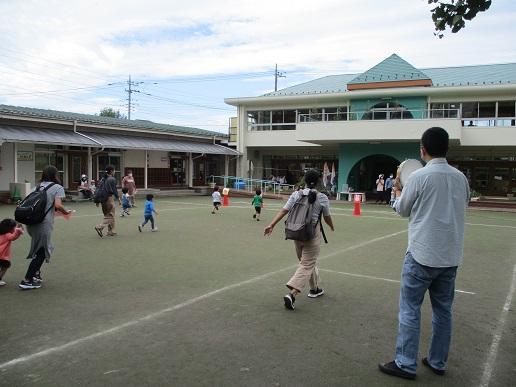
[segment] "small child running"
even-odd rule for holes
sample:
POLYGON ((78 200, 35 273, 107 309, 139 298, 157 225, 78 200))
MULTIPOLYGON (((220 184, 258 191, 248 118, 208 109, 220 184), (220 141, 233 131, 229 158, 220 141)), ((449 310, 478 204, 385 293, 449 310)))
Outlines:
POLYGON ((151 231, 154 232, 158 230, 158 229, 155 225, 154 214, 158 215, 158 212, 155 210, 153 201, 154 195, 150 194, 146 194, 146 200, 144 210, 144 222, 140 225, 138 225, 138 229, 141 233, 143 229, 143 228, 148 222, 149 220, 151 223, 151 231))
POLYGON ((215 186, 213 190, 212 196, 213 206, 212 214, 215 214, 215 210, 219 211, 219 207, 221 204, 221 195, 219 191, 219 187, 217 186, 215 186))
POLYGON ((19 238, 24 232, 22 226, 17 224, 15 220, 7 218, 0 222, 0 286, 6 285, 6 282, 3 281, 3 277, 11 265, 11 242, 19 238))
POLYGON ((122 212, 119 217, 123 217, 127 215, 130 215, 129 210, 132 206, 130 202, 129 190, 127 187, 123 187, 125 188, 122 188, 122 212))
POLYGON ((252 217, 258 221, 260 221, 260 218, 261 210, 263 206, 263 202, 262 193, 260 189, 256 189, 256 194, 253 198, 251 203, 254 207, 255 211, 255 215, 254 213, 252 217))

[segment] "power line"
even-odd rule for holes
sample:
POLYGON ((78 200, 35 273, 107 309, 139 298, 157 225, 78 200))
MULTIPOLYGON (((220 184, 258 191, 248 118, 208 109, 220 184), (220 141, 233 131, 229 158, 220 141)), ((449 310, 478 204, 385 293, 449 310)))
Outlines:
MULTIPOLYGON (((66 89, 55 90, 41 91, 35 91, 20 93, 14 93, 0 94, 0 96, 16 96, 36 94, 42 94, 65 93, 86 90, 93 90, 106 89, 123 84, 123 82, 116 82, 114 83, 110 83, 106 85, 102 86, 89 86, 81 87, 66 89)), ((3 85, 8 87, 10 85, 3 85)))
POLYGON ((154 95, 150 93, 136 91, 134 91, 147 96, 154 99, 175 104, 190 106, 201 108, 217 110, 230 111, 234 111, 234 109, 224 108, 207 105, 201 104, 192 103, 180 101, 170 98, 154 95))

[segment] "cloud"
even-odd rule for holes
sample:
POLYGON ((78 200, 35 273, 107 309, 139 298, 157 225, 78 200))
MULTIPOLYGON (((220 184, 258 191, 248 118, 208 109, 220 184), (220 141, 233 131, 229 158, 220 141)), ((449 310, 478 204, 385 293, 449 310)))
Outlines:
MULTIPOLYGON (((282 1, 263 0, 259 2, 229 0, 221 2, 204 0, 182 1, 149 0, 144 3, 118 0, 103 1, 0 1, 0 102, 32 104, 76 110, 81 97, 92 110, 95 104, 107 102, 116 106, 123 102, 123 86, 117 89, 118 99, 107 91, 97 93, 107 99, 91 98, 90 93, 78 92, 43 97, 26 95, 2 97, 2 94, 49 90, 98 85, 124 80, 131 73, 135 79, 166 79, 172 77, 198 76, 271 71, 276 62, 289 78, 281 81, 282 85, 304 81, 325 74, 352 73, 365 71, 395 51, 417 67, 426 67, 516 61, 516 40, 506 38, 515 35, 516 6, 510 0, 496 0, 488 12, 480 14, 458 34, 448 34, 440 40, 433 36, 433 27, 427 2, 394 0, 383 2, 375 0, 349 1, 325 0, 316 2, 312 0, 282 1)), ((211 103, 220 106, 225 92, 258 94, 271 83, 266 76, 262 82, 227 81, 222 87, 220 83, 206 83, 205 89, 218 88, 211 103)), ((202 113, 208 119, 221 120, 220 113, 207 110, 202 113)), ((156 120, 168 119, 153 104, 156 120)), ((182 113, 195 113, 195 109, 182 107, 182 113)), ((175 107, 165 104, 167 111, 175 107)))

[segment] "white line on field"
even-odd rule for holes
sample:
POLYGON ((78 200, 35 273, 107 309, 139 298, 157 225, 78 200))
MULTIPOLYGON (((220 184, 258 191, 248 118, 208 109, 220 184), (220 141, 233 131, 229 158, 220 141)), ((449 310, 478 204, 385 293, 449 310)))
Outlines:
POLYGON ((484 367, 482 378, 480 384, 481 387, 487 387, 489 384, 492 376, 499 347, 507 318, 516 288, 516 263, 513 269, 511 285, 509 290, 501 313, 498 322, 492 341, 484 367))
MULTIPOLYGON (((265 279, 284 271, 296 268, 298 265, 296 264, 271 272, 251 278, 247 280, 229 285, 212 291, 186 301, 136 319, 127 322, 103 331, 98 332, 69 342, 58 346, 53 347, 31 354, 19 357, 9 361, 0 364, 0 370, 4 370, 10 367, 52 354, 66 350, 80 344, 91 341, 136 325, 146 321, 153 320, 160 317, 165 314, 178 310, 223 292, 265 279)), ((346 248, 334 251, 319 258, 319 261, 372 244, 401 234, 408 230, 403 230, 397 232, 379 237, 350 246, 346 248)))
MULTIPOLYGON (((170 211, 171 211, 192 210, 202 208, 200 207, 187 207, 183 208, 171 208, 159 209, 159 212, 170 211)), ((102 213, 99 213, 95 214, 75 215, 73 215, 71 219, 75 218, 90 217, 99 217, 99 218, 103 216, 102 213)), ((60 217, 56 217, 57 219, 62 218, 60 217)))
MULTIPOLYGON (((353 277, 369 279, 373 280, 377 280, 394 283, 400 283, 400 281, 386 278, 373 276, 354 273, 344 272, 327 269, 321 269, 320 267, 319 271, 321 271, 339 274, 353 277)), ((456 289, 455 292, 460 293, 474 295, 477 293, 473 292, 456 289)))

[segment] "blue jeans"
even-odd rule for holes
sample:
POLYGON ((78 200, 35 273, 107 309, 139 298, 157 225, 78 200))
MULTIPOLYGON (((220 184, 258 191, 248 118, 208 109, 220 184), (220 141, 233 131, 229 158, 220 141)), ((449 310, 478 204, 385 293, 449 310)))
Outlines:
POLYGON ((426 291, 429 291, 432 308, 432 336, 428 359, 430 366, 443 371, 446 366, 451 338, 452 326, 452 307, 455 290, 455 282, 457 267, 435 268, 422 265, 415 261, 411 253, 407 252, 402 270, 399 309, 399 327, 396 348, 396 364, 405 371, 416 374, 417 361, 420 333, 420 310, 426 291))
POLYGON ((144 227, 148 222, 149 221, 151 222, 151 226, 153 230, 155 227, 155 225, 153 215, 146 215, 148 214, 144 215, 144 221, 141 226, 144 227))

